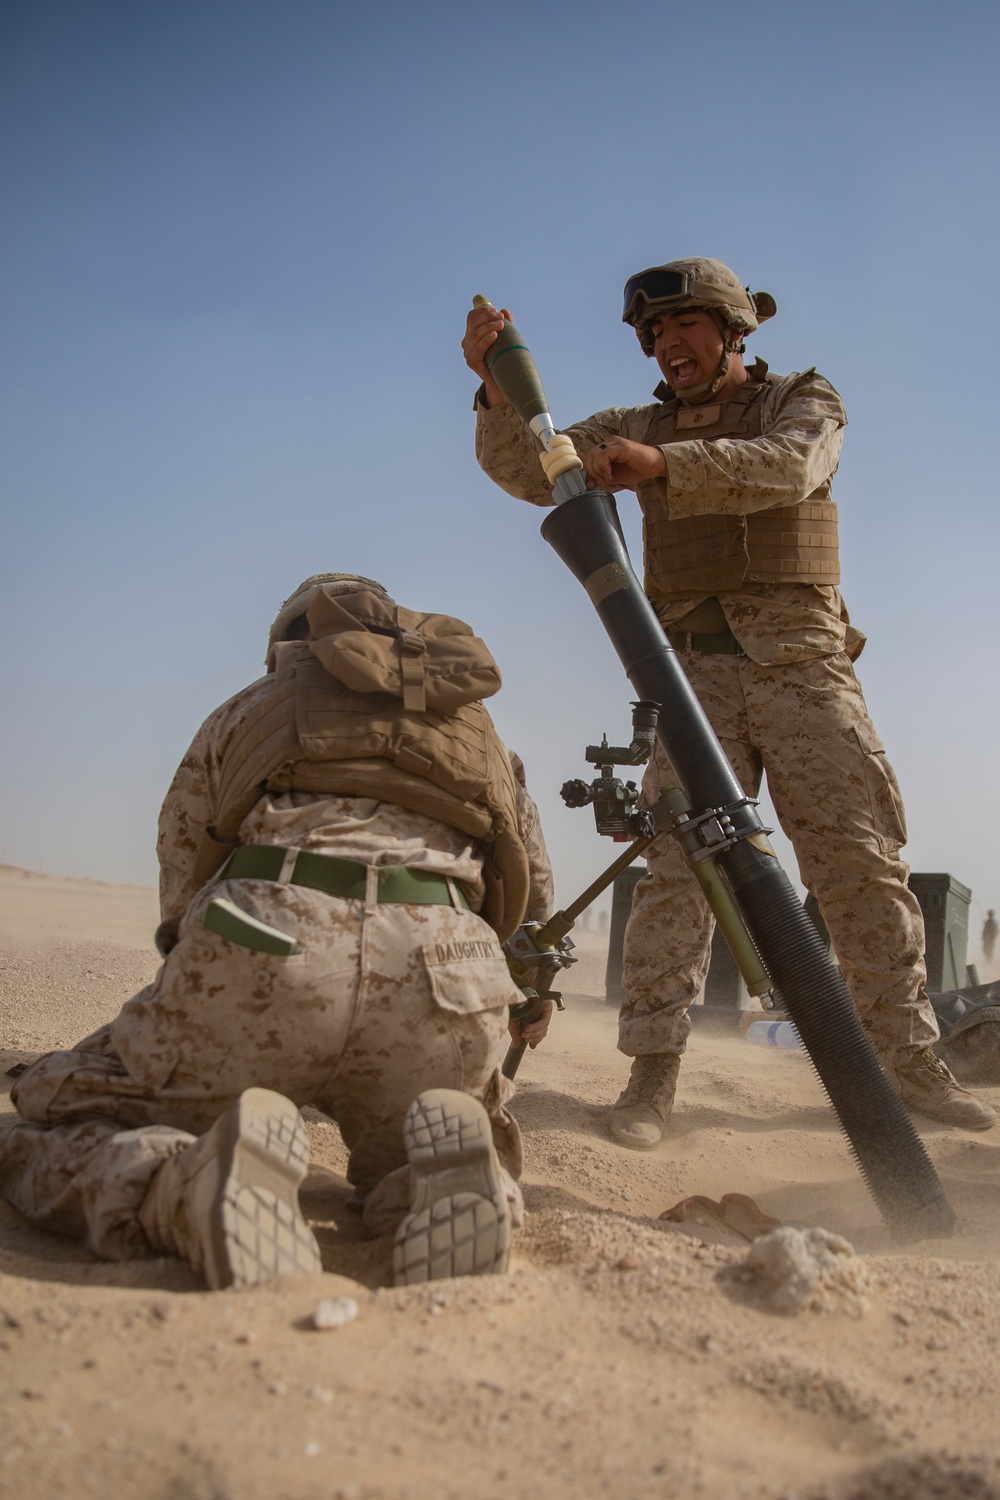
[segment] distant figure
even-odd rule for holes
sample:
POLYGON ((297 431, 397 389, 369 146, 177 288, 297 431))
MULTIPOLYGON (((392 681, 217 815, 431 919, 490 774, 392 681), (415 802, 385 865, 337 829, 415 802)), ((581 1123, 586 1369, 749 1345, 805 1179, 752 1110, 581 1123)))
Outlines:
POLYGON ((1000 933, 1000 924, 998 924, 994 909, 988 909, 987 917, 982 930, 982 947, 986 963, 992 963, 997 938, 1000 933))
POLYGON ((608 927, 609 916, 606 909, 602 909, 599 914, 598 922, 599 930, 602 935, 606 934, 608 927))

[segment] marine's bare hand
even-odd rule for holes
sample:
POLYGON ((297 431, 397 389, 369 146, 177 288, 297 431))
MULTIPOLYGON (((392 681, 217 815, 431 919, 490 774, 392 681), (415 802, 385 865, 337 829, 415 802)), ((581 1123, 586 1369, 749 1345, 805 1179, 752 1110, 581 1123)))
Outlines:
POLYGON ((632 487, 641 482, 663 476, 666 472, 666 463, 662 451, 656 447, 613 436, 589 451, 584 459, 589 478, 600 484, 632 487))
POLYGON ((506 398, 491 377, 486 362, 486 354, 501 330, 505 320, 513 321, 507 309, 475 308, 468 314, 466 332, 462 342, 462 347, 465 360, 470 369, 485 382, 488 407, 493 407, 505 404, 506 398))
POLYGON ((542 1014, 530 1023, 525 1024, 514 1018, 509 1019, 509 1033, 515 1045, 519 1045, 522 1040, 527 1041, 529 1048, 534 1049, 546 1036, 553 1012, 553 1001, 544 1000, 542 1014))

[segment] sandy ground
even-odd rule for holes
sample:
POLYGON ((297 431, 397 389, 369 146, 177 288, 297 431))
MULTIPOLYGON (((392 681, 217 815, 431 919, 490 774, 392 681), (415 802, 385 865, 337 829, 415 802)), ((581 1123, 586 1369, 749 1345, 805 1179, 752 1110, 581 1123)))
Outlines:
MULTIPOLYGON (((652 1154, 625 1153, 605 1137, 602 1111, 619 1092, 628 1064, 615 1050, 615 1015, 602 1003, 602 940, 587 933, 551 1039, 525 1061, 515 1107, 525 1132, 527 1218, 509 1276, 398 1290, 389 1286, 390 1241, 366 1242, 346 1202, 343 1149, 335 1126, 309 1111, 315 1163, 303 1201, 322 1246, 326 1275, 252 1291, 205 1294, 195 1274, 175 1260, 101 1264, 78 1245, 37 1232, 0 1203, 0 1496, 171 1500, 461 1500, 755 1496, 778 1500, 916 1500, 1000 1497, 1000 1277, 1000 1130, 986 1136, 920 1125, 961 1222, 954 1239, 893 1247, 867 1196, 805 1056, 695 1034, 666 1142, 652 1154), (656 1217, 687 1194, 750 1193, 767 1213, 843 1233, 864 1256, 872 1284, 865 1316, 807 1313, 785 1318, 763 1311, 732 1276, 747 1248, 656 1217), (310 1317, 320 1298, 345 1294, 357 1300, 358 1318, 335 1331, 315 1332, 310 1317)), ((153 892, 0 869, 0 1070, 45 1048, 67 1045, 104 1022, 155 969, 153 892)))

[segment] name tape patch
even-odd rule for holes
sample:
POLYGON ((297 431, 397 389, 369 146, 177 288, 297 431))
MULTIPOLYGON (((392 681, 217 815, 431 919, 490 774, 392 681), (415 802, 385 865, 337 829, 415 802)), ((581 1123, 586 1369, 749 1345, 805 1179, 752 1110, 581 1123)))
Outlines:
POLYGON ((484 959, 503 960, 503 952, 498 942, 485 939, 470 939, 434 943, 426 945, 424 949, 425 959, 428 964, 444 965, 459 961, 480 960, 484 959))

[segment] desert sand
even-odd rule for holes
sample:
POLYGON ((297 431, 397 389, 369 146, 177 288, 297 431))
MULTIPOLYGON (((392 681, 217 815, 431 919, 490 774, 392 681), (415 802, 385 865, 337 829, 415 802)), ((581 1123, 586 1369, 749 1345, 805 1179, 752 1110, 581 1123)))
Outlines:
MULTIPOLYGON (((205 1293, 197 1276, 180 1261, 99 1262, 78 1244, 38 1232, 0 1203, 0 1496, 148 1500, 561 1500, 565 1497, 766 1497, 770 1500, 916 1500, 1000 1497, 1000 1129, 981 1135, 918 1123, 960 1219, 953 1239, 893 1245, 864 1187, 806 1056, 694 1033, 666 1141, 652 1154, 623 1152, 604 1135, 603 1112, 621 1088, 629 1064, 616 1050, 615 1014, 603 1003, 603 953, 598 935, 581 933, 580 962, 563 983, 568 1008, 522 1068, 514 1108, 525 1132, 527 1217, 509 1275, 396 1290, 390 1284, 390 1240, 367 1241, 346 1201, 345 1154, 335 1125, 308 1110, 315 1160, 302 1201, 322 1246, 325 1275, 241 1292, 205 1293), (732 1235, 659 1221, 658 1214, 688 1195, 750 1194, 766 1213, 843 1234, 863 1257, 869 1282, 865 1314, 767 1312, 735 1274, 749 1248, 732 1235), (345 1295, 357 1302, 358 1316, 340 1328, 317 1332, 311 1318, 320 1299, 345 1295)), ((10 1118, 8 1067, 91 1032, 156 971, 154 892, 0 868, 0 1109, 10 1118)))

